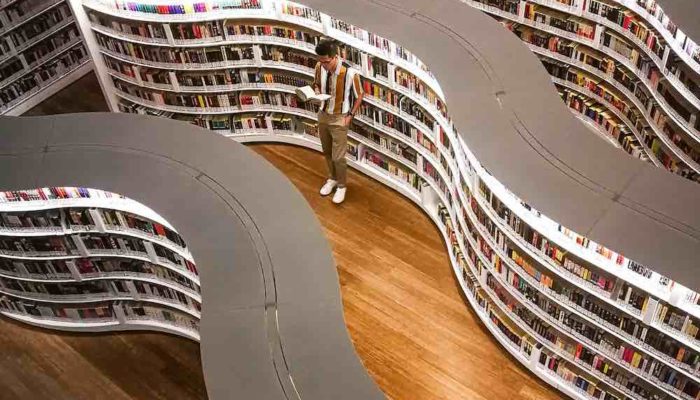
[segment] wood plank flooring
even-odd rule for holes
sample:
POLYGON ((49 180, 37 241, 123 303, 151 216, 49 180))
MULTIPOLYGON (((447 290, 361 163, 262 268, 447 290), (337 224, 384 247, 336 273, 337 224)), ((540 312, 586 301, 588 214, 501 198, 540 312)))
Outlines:
MULTIPOLYGON (((338 207, 316 193, 323 180, 323 160, 319 154, 308 150, 278 145, 254 145, 253 149, 266 158, 290 178, 315 210, 333 247, 339 273, 347 326, 360 358, 374 379, 391 400, 463 399, 490 400, 513 399, 556 399, 564 397, 524 369, 500 347, 462 298, 450 268, 446 250, 437 230, 421 210, 395 192, 355 171, 351 171, 347 201, 338 207)), ((158 333, 70 334, 34 328, 0 317, 0 400, 34 399, 202 399, 206 396, 201 370, 199 345, 186 339, 158 333)), ((107 110, 94 74, 90 74, 29 112, 33 115, 107 110)))
POLYGON ((206 399, 206 391, 201 370, 199 344, 186 339, 160 333, 130 333, 90 334, 64 333, 36 328, 1 317, 0 325, 0 399, 15 400, 38 400, 42 399, 61 400, 105 399, 116 400, 149 399, 175 400, 206 399))

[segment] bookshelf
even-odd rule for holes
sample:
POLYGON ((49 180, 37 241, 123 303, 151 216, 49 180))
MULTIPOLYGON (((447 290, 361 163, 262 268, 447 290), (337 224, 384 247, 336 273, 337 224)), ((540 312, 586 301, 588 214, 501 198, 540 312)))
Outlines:
POLYGON ((20 115, 90 71, 92 67, 90 59, 67 1, 63 0, 37 1, 27 0, 11 2, 0 6, 0 114, 11 115, 20 115))
MULTIPOLYGON (((96 66, 97 73, 113 111, 159 116, 187 122, 240 142, 281 142, 320 150, 315 124, 316 109, 291 97, 291 87, 311 81, 312 46, 323 34, 339 39, 341 55, 360 70, 367 97, 350 128, 348 164, 410 198, 435 222, 445 239, 455 273, 467 299, 491 333, 526 368, 573 398, 664 398, 696 399, 700 392, 700 344, 698 340, 696 292, 562 226, 533 209, 498 182, 481 166, 452 125, 441 89, 423 63, 401 47, 375 35, 311 9, 281 0, 196 3, 115 3, 92 0, 73 0, 72 4, 96 66)), ((656 123, 664 104, 651 111, 624 83, 578 59, 532 44, 544 56, 575 68, 573 78, 554 76, 562 91, 596 103, 620 128, 614 140, 627 150, 662 167, 690 175, 694 160, 656 123)), ((542 0, 558 12, 574 11, 585 37, 579 44, 605 34, 583 17, 584 9, 542 0)), ((524 23, 531 30, 541 25, 524 23)))
MULTIPOLYGON (((700 108, 698 84, 700 80, 700 65, 691 57, 670 57, 680 50, 673 45, 677 41, 667 38, 652 22, 645 19, 646 12, 639 8, 654 2, 603 0, 561 2, 538 0, 497 2, 485 0, 466 0, 465 3, 486 13, 500 21, 516 34, 546 62, 557 60, 577 70, 597 69, 598 84, 608 91, 621 85, 629 90, 620 92, 620 100, 628 107, 637 107, 636 113, 645 114, 644 140, 638 138, 635 146, 623 145, 623 149, 631 154, 695 181, 700 180, 700 139, 697 115, 700 108), (643 141, 647 141, 646 151, 641 151, 643 141)), ((694 43, 685 37, 682 41, 687 47, 683 54, 697 54, 694 43)), ((620 144, 619 134, 611 133, 612 137, 620 144)), ((627 130, 633 130, 636 126, 625 123, 627 130)))
POLYGON ((88 188, 54 187, 0 193, 0 312, 7 316, 39 326, 80 331, 138 329, 151 329, 168 332, 199 340, 198 323, 201 313, 201 296, 198 274, 194 260, 184 240, 162 217, 138 202, 113 193, 88 188))

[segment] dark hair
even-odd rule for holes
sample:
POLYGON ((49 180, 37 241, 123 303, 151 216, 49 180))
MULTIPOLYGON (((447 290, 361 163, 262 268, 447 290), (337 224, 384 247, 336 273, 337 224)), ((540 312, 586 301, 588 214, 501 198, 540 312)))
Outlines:
POLYGON ((320 40, 320 41, 315 48, 316 55, 322 56, 333 57, 337 55, 337 48, 335 40, 331 39, 325 38, 320 40))

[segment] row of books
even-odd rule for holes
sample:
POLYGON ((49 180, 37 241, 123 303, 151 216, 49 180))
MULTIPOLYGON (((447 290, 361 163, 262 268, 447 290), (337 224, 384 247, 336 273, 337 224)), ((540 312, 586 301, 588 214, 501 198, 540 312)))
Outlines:
POLYGON ((41 201, 63 199, 88 198, 125 199, 125 197, 111 192, 80 187, 52 187, 26 190, 0 192, 0 203, 7 202, 34 201, 41 201))
POLYGON ((77 236, 69 236, 62 238, 68 241, 81 242, 88 251, 92 250, 96 253, 104 253, 104 250, 116 250, 125 254, 140 253, 141 256, 148 257, 146 246, 143 240, 126 236, 121 236, 90 233, 92 234, 84 234, 77 236))
MULTIPOLYGON (((0 226, 13 229, 32 229, 43 228, 48 231, 54 228, 66 229, 66 228, 82 230, 95 229, 96 224, 90 210, 85 208, 68 208, 64 209, 55 209, 36 211, 29 211, 17 213, 1 213, 0 226)), ((157 223, 145 220, 128 213, 124 213, 127 217, 122 217, 122 212, 111 210, 100 210, 99 214, 111 229, 122 229, 126 228, 137 229, 153 236, 166 238, 175 244, 184 246, 182 239, 174 232, 157 223), (120 217, 116 222, 116 216, 120 217)))
POLYGON ((574 18, 545 7, 541 7, 531 3, 525 3, 524 16, 527 19, 569 32, 574 33, 584 38, 593 39, 595 35, 595 26, 591 23, 587 21, 574 18))
POLYGON ((425 98, 429 103, 434 105, 439 109, 443 108, 441 102, 433 90, 416 76, 400 68, 396 68, 395 71, 394 81, 399 85, 420 96, 425 98))
POLYGON ((0 213, 0 226, 11 229, 28 228, 42 228, 63 227, 62 222, 61 213, 57 210, 47 210, 42 212, 7 213, 0 213))
POLYGON ((191 315, 172 309, 166 307, 153 305, 152 303, 134 302, 127 302, 121 301, 114 304, 117 311, 123 309, 124 319, 137 321, 142 320, 152 320, 169 324, 187 329, 195 332, 199 332, 199 320, 191 315))
POLYGON ((418 161, 418 153, 412 148, 404 143, 381 134, 375 130, 363 124, 353 123, 351 126, 351 131, 360 136, 374 143, 392 153, 406 160, 411 165, 415 166, 418 161))
POLYGON ((186 243, 178 233, 163 225, 157 222, 152 221, 132 213, 116 210, 101 208, 98 212, 107 228, 112 230, 131 229, 137 230, 153 237, 160 238, 182 248, 186 248, 186 243))
POLYGON ((162 24, 137 22, 136 21, 118 20, 108 18, 102 14, 90 11, 86 12, 92 24, 109 28, 113 30, 124 34, 140 36, 144 38, 167 40, 165 29, 162 24))
POLYGON ((316 22, 321 22, 321 14, 319 11, 297 4, 284 1, 281 5, 281 10, 282 14, 309 19, 316 22))
POLYGON ((20 103, 29 95, 37 92, 48 86, 56 80, 62 77, 82 65, 88 58, 87 54, 82 44, 81 44, 29 72, 8 85, 0 89, 0 113, 20 103))
MULTIPOLYGON (((587 9, 588 13, 596 14, 629 31, 636 36, 644 47, 652 51, 657 57, 662 58, 665 50, 665 45, 658 40, 659 36, 651 30, 636 17, 634 13, 617 5, 612 5, 595 1, 590 1, 587 9)), ((564 27, 550 22, 557 20, 548 15, 552 10, 533 5, 527 3, 525 17, 541 22, 593 39, 595 34, 592 26, 580 34, 570 25, 582 22, 572 16, 564 17, 564 27), (537 7, 537 11, 548 10, 546 14, 536 20, 534 9, 537 7), (578 21, 573 23, 572 19, 578 21)), ((608 31, 603 34, 603 44, 615 50, 626 58, 632 61, 640 70, 645 67, 641 64, 651 65, 649 60, 642 61, 639 54, 625 39, 615 36, 608 31)))
POLYGON ((369 148, 364 148, 364 153, 360 155, 361 160, 376 166, 384 170, 400 182, 403 182, 415 189, 419 191, 421 187, 421 180, 417 173, 395 162, 384 155, 369 148))
POLYGON ((160 285, 150 282, 135 280, 114 280, 112 281, 93 281, 99 283, 106 289, 105 293, 119 295, 131 295, 137 298, 143 298, 154 297, 161 300, 175 302, 188 309, 197 313, 201 312, 201 303, 187 295, 170 287, 160 285))
POLYGON ((41 35, 64 22, 69 20, 72 16, 69 8, 66 3, 45 12, 23 24, 18 28, 13 30, 6 36, 13 44, 15 48, 24 47, 35 38, 41 35))
POLYGON ((310 68, 314 68, 317 61, 315 57, 303 52, 287 47, 268 45, 260 45, 261 53, 261 59, 265 61, 286 62, 303 66, 310 68))
POLYGON ((374 106, 364 101, 361 106, 358 114, 365 117, 370 120, 385 127, 396 131, 405 136, 415 139, 420 131, 413 125, 407 122, 402 118, 393 113, 374 106))
POLYGON ((208 38, 218 37, 222 38, 224 33, 223 26, 217 21, 210 22, 180 24, 174 24, 170 25, 173 38, 179 40, 194 40, 208 38))
POLYGON ((0 249, 7 254, 14 254, 18 255, 29 254, 39 254, 44 253, 48 254, 59 253, 65 255, 78 255, 77 249, 72 240, 59 237, 47 236, 49 237, 0 237, 0 249))
POLYGON ((314 45, 318 44, 321 38, 320 34, 308 31, 285 26, 265 25, 248 25, 244 24, 232 25, 227 24, 223 27, 229 36, 239 36, 243 35, 254 36, 269 36, 293 40, 308 43, 314 45))
POLYGON ((697 321, 689 315, 668 305, 658 305, 655 316, 655 321, 660 323, 672 329, 681 333, 696 343, 700 340, 700 328, 697 321))
POLYGON ((134 280, 97 280, 73 282, 43 282, 16 280, 0 277, 0 287, 5 293, 9 292, 18 296, 25 296, 36 299, 49 298, 54 301, 61 300, 61 297, 67 297, 84 296, 85 301, 94 300, 98 297, 115 296, 130 294, 136 297, 150 297, 177 303, 196 312, 201 311, 201 304, 197 301, 175 289, 150 282, 134 280))
POLYGON ((169 282, 173 282, 199 294, 200 289, 198 284, 181 273, 147 261, 127 258, 113 257, 104 258, 100 257, 86 257, 67 260, 24 260, 0 259, 0 271, 13 277, 51 280, 52 279, 67 279, 71 278, 78 279, 101 277, 106 277, 110 275, 121 276, 125 273, 132 273, 140 275, 149 275, 169 282))
POLYGON ((162 48, 121 41, 95 32, 98 43, 102 48, 127 56, 147 61, 163 63, 188 64, 199 63, 211 63, 227 61, 254 60, 254 55, 252 46, 216 46, 192 48, 162 48))
MULTIPOLYGON (((0 249, 6 254, 28 257, 41 256, 80 256, 79 245, 87 250, 92 250, 98 253, 104 253, 105 249, 116 254, 139 254, 143 257, 148 257, 146 243, 142 240, 127 236, 122 236, 114 234, 109 234, 90 233, 90 234, 58 236, 16 237, 0 237, 0 249)), ((157 256, 167 260, 179 268, 191 271, 192 273, 197 274, 196 265, 175 252, 154 242, 149 244, 153 249, 157 256)))
MULTIPOLYGON (((633 133, 630 132, 628 127, 607 113, 609 108, 607 103, 596 103, 597 99, 594 101, 587 97, 576 93, 572 93, 566 89, 559 93, 565 98, 568 99, 566 103, 572 111, 579 113, 597 126, 599 131, 610 137, 615 139, 623 150, 634 157, 642 159, 648 159, 647 154, 645 150, 633 133)), ((650 137, 650 140, 659 140, 654 137, 650 137)))
POLYGON ((261 2, 258 0, 219 0, 209 3, 205 2, 191 3, 155 4, 120 0, 112 1, 103 1, 100 2, 107 6, 121 10, 164 15, 173 14, 188 14, 201 13, 218 10, 239 9, 261 9, 261 2))

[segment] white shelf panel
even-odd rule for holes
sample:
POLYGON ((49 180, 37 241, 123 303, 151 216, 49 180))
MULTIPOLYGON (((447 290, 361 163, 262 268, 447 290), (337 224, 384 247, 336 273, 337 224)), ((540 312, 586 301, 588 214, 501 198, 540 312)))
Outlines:
POLYGON ((110 331, 139 330, 153 330, 178 335, 192 340, 199 341, 200 339, 199 333, 194 330, 190 329, 163 321, 143 319, 135 320, 128 320, 123 323, 113 319, 99 321, 79 320, 72 320, 64 318, 58 318, 38 317, 4 311, 0 311, 3 315, 25 323, 45 328, 55 329, 69 331, 105 332, 110 331))

